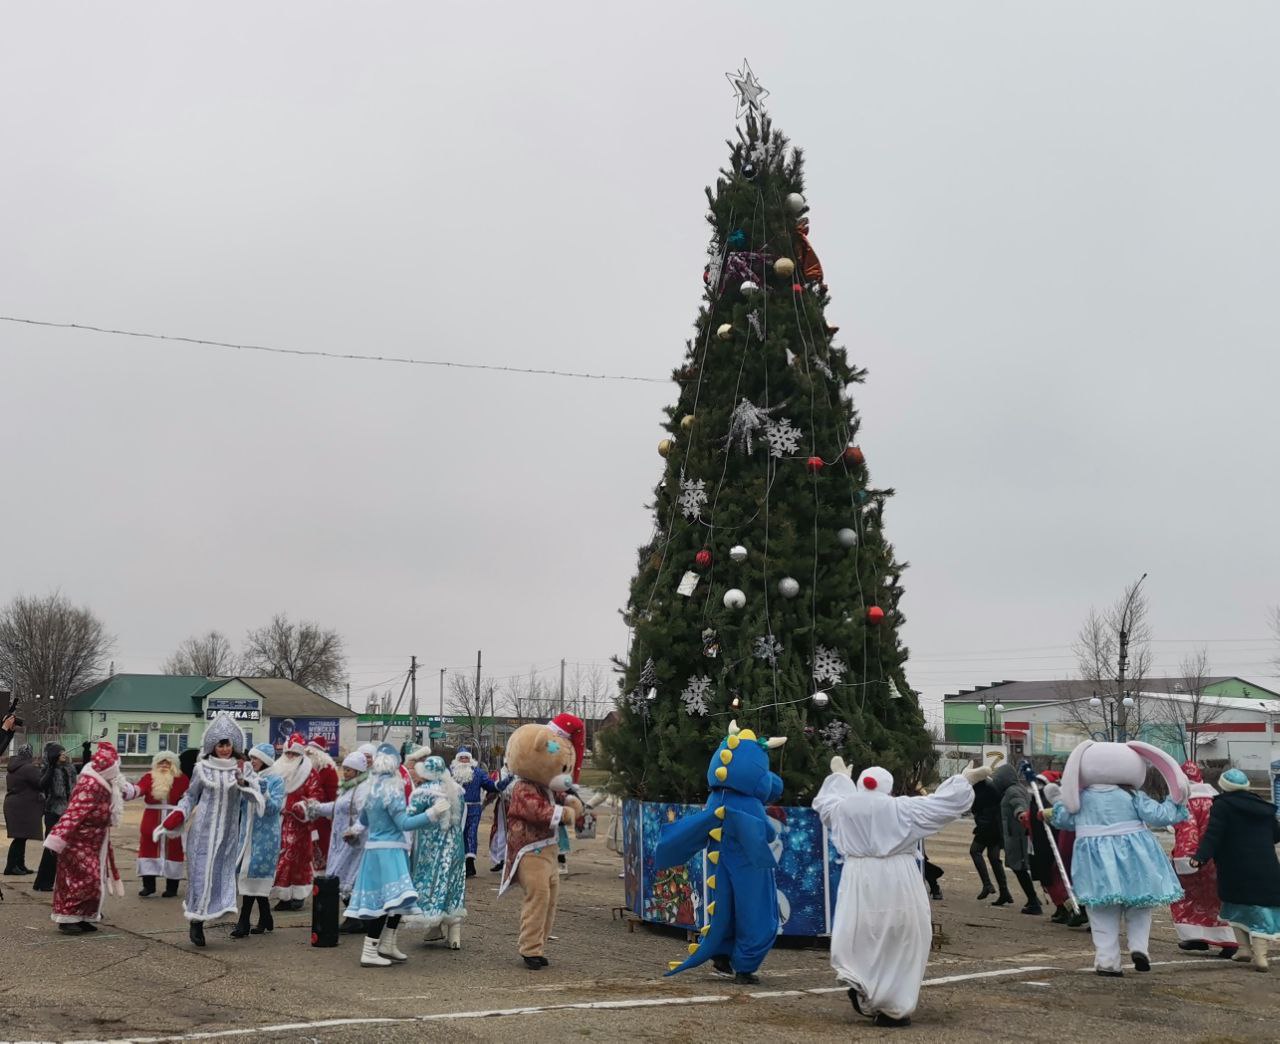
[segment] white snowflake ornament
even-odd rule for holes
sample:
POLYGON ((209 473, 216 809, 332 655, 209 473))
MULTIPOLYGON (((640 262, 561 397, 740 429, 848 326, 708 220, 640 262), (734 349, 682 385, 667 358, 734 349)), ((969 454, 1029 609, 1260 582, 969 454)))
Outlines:
POLYGON ((786 417, 779 420, 769 422, 765 429, 764 436, 769 445, 770 456, 777 458, 794 455, 798 452, 800 438, 802 434, 801 430, 792 426, 786 417))
POLYGON ((753 453, 755 440, 761 430, 772 424, 771 415, 784 407, 761 408, 757 406, 744 397, 735 408, 731 416, 729 432, 725 444, 727 449, 739 448, 743 453, 749 456, 753 453))
POLYGON ((846 670, 846 664, 835 651, 819 645, 815 649, 812 666, 812 675, 816 681, 838 683, 846 670))
POLYGON ((682 468, 680 482, 681 491, 678 500, 678 504, 682 514, 690 520, 700 520, 702 509, 708 500, 708 495, 705 488, 705 480, 700 479, 694 480, 687 479, 682 468))
POLYGON ((708 712, 712 685, 711 679, 704 675, 690 678, 688 684, 681 694, 681 698, 689 715, 705 716, 708 712))
POLYGON ((778 658, 782 652, 782 646, 779 640, 773 635, 766 635, 755 638, 753 645, 753 654, 756 658, 766 661, 772 666, 776 666, 778 658))

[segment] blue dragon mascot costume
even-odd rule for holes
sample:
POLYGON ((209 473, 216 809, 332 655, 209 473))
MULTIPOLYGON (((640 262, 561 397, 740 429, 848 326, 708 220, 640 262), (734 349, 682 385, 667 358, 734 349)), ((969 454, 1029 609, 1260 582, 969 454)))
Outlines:
POLYGON ((780 798, 784 782, 769 769, 768 750, 784 745, 785 737, 761 739, 750 729, 740 729, 734 721, 711 759, 707 774, 710 795, 703 811, 663 826, 656 852, 656 867, 662 869, 686 863, 704 849, 714 871, 706 877, 708 924, 701 929, 702 941, 689 945, 689 956, 682 962, 673 962, 666 975, 672 975, 712 960, 717 974, 734 977, 736 982, 748 985, 759 981, 755 973, 773 945, 780 927, 775 879, 776 858, 770 848, 773 833, 764 806, 780 798))

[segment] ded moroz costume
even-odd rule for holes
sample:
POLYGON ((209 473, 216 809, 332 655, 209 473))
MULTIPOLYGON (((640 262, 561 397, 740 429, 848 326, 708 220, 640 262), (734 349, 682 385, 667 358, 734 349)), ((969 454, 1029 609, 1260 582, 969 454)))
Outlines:
POLYGON ((1190 864, 1208 827, 1212 803, 1219 791, 1204 781, 1202 772, 1195 762, 1188 760, 1181 767, 1189 782, 1188 819, 1175 824, 1174 865, 1185 895, 1171 905, 1171 912, 1181 950, 1204 951, 1212 946, 1221 947, 1224 958, 1236 953, 1236 940, 1230 925, 1221 919, 1216 867, 1211 859, 1197 869, 1190 864))
POLYGON ((58 854, 51 917, 61 931, 70 933, 96 931, 94 922, 101 920, 107 892, 122 897, 124 893, 110 840, 110 830, 121 822, 124 801, 138 796, 137 788, 122 777, 116 747, 102 741, 80 773, 66 810, 44 841, 44 846, 58 854))
MULTIPOLYGON (((314 778, 314 794, 308 798, 322 805, 330 805, 337 800, 340 789, 340 775, 332 757, 330 756, 327 742, 323 736, 315 736, 306 745, 306 756, 312 765, 314 778)), ((319 851, 327 856, 329 852, 333 822, 330 817, 322 817, 314 821, 318 836, 319 851)))
POLYGON ((412 794, 409 804, 410 814, 428 813, 430 822, 416 833, 411 862, 413 882, 418 895, 418 913, 414 916, 415 923, 420 920, 425 928, 427 942, 447 937, 450 949, 460 949, 461 923, 466 914, 465 899, 465 865, 463 835, 465 820, 465 801, 462 789, 452 777, 441 757, 430 756, 416 766, 416 772, 422 781, 412 794))
POLYGON ((316 867, 324 865, 324 855, 319 846, 320 833, 316 824, 305 822, 307 800, 322 800, 319 777, 306 753, 309 746, 299 733, 290 736, 275 768, 284 780, 286 795, 282 819, 281 846, 271 898, 277 900, 275 910, 301 910, 306 898, 310 896, 316 867))
POLYGON ((475 761, 469 748, 464 746, 459 749, 450 765, 450 771, 454 779, 464 789, 466 808, 465 835, 466 877, 475 876, 475 861, 478 845, 478 830, 482 809, 482 791, 496 793, 496 786, 486 773, 483 767, 475 761))
POLYGON ((831 939, 831 964, 856 1010, 882 1026, 906 1026, 917 1005, 932 938, 931 917, 917 862, 921 842, 969 810, 974 800, 973 784, 990 776, 988 767, 971 768, 944 781, 932 796, 892 797, 893 776, 881 767, 868 768, 854 781, 840 756, 831 761, 832 774, 826 779, 812 803, 844 863, 836 902, 831 939))
POLYGON ((138 895, 145 897, 155 894, 157 877, 166 879, 165 897, 177 896, 179 882, 186 873, 182 837, 162 838, 159 842, 153 837, 155 830, 176 807, 188 788, 189 780, 181 771, 177 754, 170 751, 161 751, 153 758, 150 771, 141 778, 137 785, 145 803, 140 829, 137 856, 137 870, 143 886, 138 895))

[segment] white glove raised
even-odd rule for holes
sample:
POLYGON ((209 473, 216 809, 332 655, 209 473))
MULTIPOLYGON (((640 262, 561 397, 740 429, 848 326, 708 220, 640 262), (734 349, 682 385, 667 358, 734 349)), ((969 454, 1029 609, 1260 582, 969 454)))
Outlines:
POLYGON ((846 777, 851 779, 852 775, 852 768, 846 765, 842 757, 837 755, 831 759, 830 766, 830 770, 832 774, 844 775, 846 777))
POLYGON ((1044 797, 1046 804, 1051 807, 1056 804, 1060 796, 1061 786, 1056 783, 1047 783, 1044 788, 1044 797))
POLYGON ((990 778, 992 771, 990 767, 981 765, 975 766, 971 766, 963 771, 962 774, 966 780, 971 786, 990 778))

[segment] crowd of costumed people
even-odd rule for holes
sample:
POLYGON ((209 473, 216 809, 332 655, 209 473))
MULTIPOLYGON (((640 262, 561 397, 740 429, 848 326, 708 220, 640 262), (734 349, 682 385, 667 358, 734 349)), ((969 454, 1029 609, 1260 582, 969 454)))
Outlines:
MULTIPOLYGON (((27 873, 25 843, 46 832, 36 889, 52 891, 52 919, 64 934, 95 932, 109 895, 124 895, 111 837, 128 800, 144 801, 137 857, 141 897, 175 898, 185 878, 182 906, 192 945, 205 947, 204 923, 234 914, 233 939, 273 932, 273 911, 300 909, 324 881, 344 907, 339 931, 361 934, 360 965, 381 968, 408 961, 399 933, 410 929, 457 950, 466 913, 466 879, 476 873, 480 814, 487 801, 495 806, 487 850, 503 896, 514 884, 521 891, 517 951, 526 969, 545 968, 571 831, 585 810, 577 791, 584 753, 584 723, 570 713, 514 730, 502 766, 491 776, 465 747, 448 764, 429 750, 366 744, 334 764, 323 743, 293 735, 279 752, 269 743, 247 749, 240 725, 223 713, 210 722, 198 751, 158 754, 137 784, 123 778, 117 749, 105 741, 85 755, 78 772, 62 748, 50 744, 41 770, 24 745, 10 758, 5 818, 11 840, 6 873, 27 873)), ((1200 767, 1145 743, 1084 741, 1072 751, 1061 774, 1002 763, 971 767, 944 780, 933 793, 901 795, 891 773, 875 765, 856 773, 837 756, 812 804, 843 863, 832 923, 830 962, 856 1013, 885 1028, 909 1025, 917 1006, 932 939, 930 897, 940 898, 938 875, 924 851, 925 840, 967 813, 973 818, 972 860, 982 885, 978 900, 1013 908, 1010 876, 1023 893, 1022 915, 1043 916, 1038 886, 1053 907, 1051 922, 1091 933, 1097 975, 1122 979, 1127 969, 1149 973, 1152 912, 1169 907, 1182 951, 1207 951, 1266 972, 1269 942, 1280 939, 1280 822, 1275 805, 1253 792, 1243 771, 1228 769, 1210 787, 1200 767), (1153 831, 1172 831, 1171 855, 1153 831)), ((766 810, 785 790, 768 757, 786 738, 760 736, 734 722, 711 755, 704 808, 665 824, 653 859, 658 869, 706 859, 706 923, 668 976, 703 965, 743 986, 753 984, 779 933, 775 848, 766 810)))

